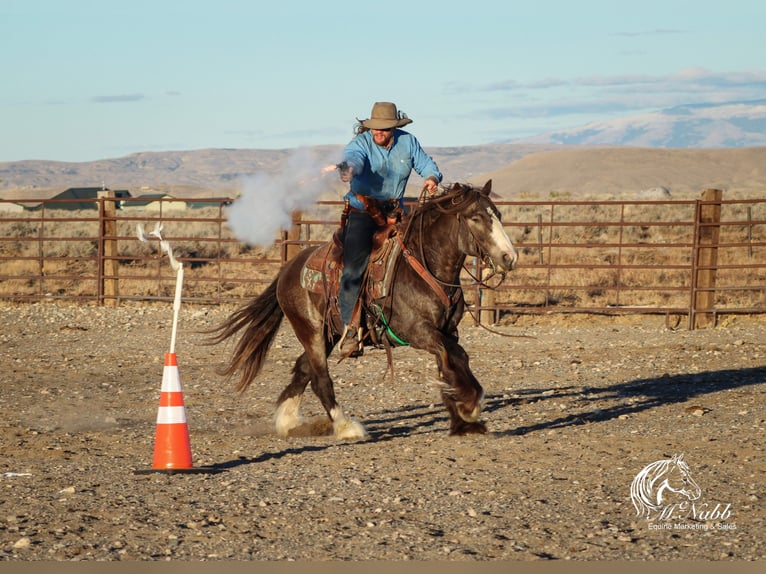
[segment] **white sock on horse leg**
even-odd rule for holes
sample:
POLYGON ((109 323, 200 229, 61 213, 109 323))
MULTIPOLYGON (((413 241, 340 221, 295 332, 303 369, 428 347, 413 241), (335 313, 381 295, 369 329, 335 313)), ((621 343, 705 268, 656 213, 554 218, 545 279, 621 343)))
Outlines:
POLYGON ((302 394, 289 398, 280 403, 275 412, 275 426, 277 434, 284 437, 289 436, 289 431, 301 425, 304 420, 300 413, 300 405, 302 398, 302 394))
POLYGON ((341 407, 337 406, 331 410, 331 416, 333 423, 334 434, 336 438, 344 440, 354 440, 367 438, 368 435, 364 426, 356 420, 346 417, 341 407))

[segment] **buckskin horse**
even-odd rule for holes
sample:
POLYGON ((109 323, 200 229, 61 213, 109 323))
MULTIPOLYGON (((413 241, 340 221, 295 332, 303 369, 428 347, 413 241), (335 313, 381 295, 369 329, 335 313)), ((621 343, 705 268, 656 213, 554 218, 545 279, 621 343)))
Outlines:
MULTIPOLYGON (((460 283, 461 270, 468 255, 479 258, 504 279, 506 273, 516 267, 517 253, 502 224, 499 211, 490 198, 491 180, 481 188, 458 183, 431 197, 424 197, 401 222, 389 227, 387 240, 382 243, 394 247, 379 258, 373 253, 369 265, 388 268, 376 288, 361 289, 366 322, 363 338, 366 346, 383 343, 391 361, 390 347, 405 344, 430 353, 435 357, 440 379, 441 395, 450 418, 450 434, 485 433, 487 428, 480 418, 484 390, 469 367, 469 356, 458 341, 458 326, 466 308, 460 283)), ((242 332, 230 360, 220 373, 230 378, 238 374, 237 391, 244 392, 259 373, 285 315, 304 350, 294 363, 291 381, 278 397, 275 413, 276 432, 283 437, 301 424, 300 401, 309 382, 332 422, 334 435, 339 439, 359 439, 367 436, 364 425, 346 415, 337 401, 328 368, 328 357, 340 339, 342 331, 337 313, 337 284, 334 296, 328 287, 338 279, 340 258, 330 256, 335 241, 305 249, 285 264, 270 285, 257 297, 237 310, 212 331, 211 344, 218 344, 242 332), (322 271, 311 271, 311 260, 334 263, 313 267, 322 271)), ((368 278, 368 287, 376 281, 368 278)))

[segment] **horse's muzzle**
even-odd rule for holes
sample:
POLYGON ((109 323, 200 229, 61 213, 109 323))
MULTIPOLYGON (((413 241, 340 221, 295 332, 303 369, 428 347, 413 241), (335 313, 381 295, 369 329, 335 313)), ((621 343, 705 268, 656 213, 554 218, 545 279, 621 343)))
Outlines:
POLYGON ((503 271, 511 271, 515 269, 518 259, 518 254, 516 250, 512 249, 511 251, 503 254, 501 267, 503 271))
POLYGON ((514 270, 518 260, 518 254, 514 247, 509 250, 505 250, 497 257, 491 257, 489 262, 495 271, 503 273, 514 270))

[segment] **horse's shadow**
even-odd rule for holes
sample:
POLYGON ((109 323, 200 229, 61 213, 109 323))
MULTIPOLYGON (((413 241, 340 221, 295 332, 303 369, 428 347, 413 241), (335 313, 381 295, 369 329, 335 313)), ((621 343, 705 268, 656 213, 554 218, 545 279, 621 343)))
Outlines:
POLYGON ((532 425, 523 426, 495 433, 499 436, 508 435, 521 435, 543 430, 609 421, 622 416, 650 410, 664 405, 679 404, 713 393, 754 385, 766 382, 766 367, 749 368, 714 371, 692 374, 665 375, 658 377, 637 379, 604 387, 570 387, 540 391, 523 391, 516 394, 524 398, 505 399, 496 395, 487 402, 485 412, 491 412, 519 402, 544 400, 548 399, 577 398, 586 404, 607 401, 615 402, 610 406, 579 409, 578 411, 532 425))
POLYGON ((293 447, 274 452, 265 452, 258 456, 252 457, 241 456, 236 459, 220 463, 216 463, 201 468, 216 472, 220 472, 246 465, 266 462, 270 460, 277 460, 289 455, 301 454, 309 452, 314 452, 323 451, 334 446, 331 443, 326 445, 304 445, 300 447, 293 447))
MULTIPOLYGON (((679 404, 712 393, 766 383, 766 367, 755 367, 638 379, 602 387, 571 386, 545 389, 520 389, 512 396, 493 394, 485 396, 484 413, 490 413, 553 399, 559 401, 566 398, 576 398, 586 405, 584 409, 577 405, 572 407, 578 411, 530 425, 491 432, 494 437, 522 435, 545 430, 605 422, 627 415, 650 410, 664 405, 679 404), (614 401, 613 405, 588 407, 587 403, 614 401)), ((433 432, 435 427, 447 425, 449 420, 441 405, 418 404, 405 407, 378 411, 364 421, 370 437, 359 442, 378 442, 395 440, 403 437, 433 432)), ((215 471, 228 470, 242 465, 262 462, 290 455, 321 451, 344 446, 333 439, 332 443, 288 448, 277 452, 264 453, 256 457, 244 457, 211 466, 215 471)))

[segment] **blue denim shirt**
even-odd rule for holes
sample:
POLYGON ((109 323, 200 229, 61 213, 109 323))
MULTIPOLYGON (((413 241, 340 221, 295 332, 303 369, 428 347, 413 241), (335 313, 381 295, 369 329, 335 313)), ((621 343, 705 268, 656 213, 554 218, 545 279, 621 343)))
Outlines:
POLYGON ((438 182, 442 182, 442 175, 433 159, 422 149, 417 139, 409 133, 400 129, 394 129, 392 146, 388 149, 379 146, 373 141, 371 130, 356 136, 345 148, 343 158, 353 169, 354 173, 350 183, 350 190, 344 197, 349 200, 352 207, 359 209, 365 208, 353 194, 359 194, 383 201, 394 199, 402 200, 408 180, 413 169, 423 178, 434 177, 438 182))

